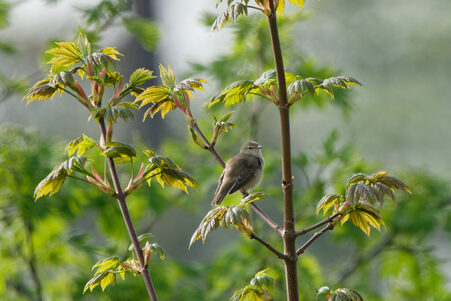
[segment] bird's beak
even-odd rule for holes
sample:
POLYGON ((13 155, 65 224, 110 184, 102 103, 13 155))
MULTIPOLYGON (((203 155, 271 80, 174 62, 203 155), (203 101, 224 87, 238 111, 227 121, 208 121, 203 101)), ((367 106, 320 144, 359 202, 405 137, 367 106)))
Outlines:
POLYGON ((260 149, 264 148, 260 145, 259 145, 255 148, 260 149))

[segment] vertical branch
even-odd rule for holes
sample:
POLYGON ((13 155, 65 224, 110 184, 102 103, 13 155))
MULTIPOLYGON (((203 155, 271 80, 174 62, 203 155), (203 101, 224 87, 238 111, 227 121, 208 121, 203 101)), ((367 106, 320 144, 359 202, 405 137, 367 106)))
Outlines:
MULTIPOLYGON (((153 301, 158 301, 157 295, 150 276, 148 268, 145 264, 143 253, 130 216, 126 202, 126 195, 122 190, 119 180, 117 172, 115 166, 114 161, 111 157, 107 157, 107 161, 110 173, 112 178, 115 191, 115 196, 117 200, 127 229, 135 251, 137 257, 141 267, 141 274, 143 277, 150 300, 153 301)), ((100 118, 99 123, 101 131, 101 144, 104 144, 106 139, 106 133, 105 122, 103 118, 100 118)))
POLYGON ((278 30, 276 13, 274 0, 269 1, 271 13, 268 17, 269 27, 273 52, 278 86, 279 100, 278 106, 279 110, 281 129, 282 157, 282 185, 284 201, 284 230, 283 234, 284 248, 285 255, 288 256, 284 260, 286 282, 287 296, 287 301, 299 301, 297 269, 297 259, 295 241, 295 228, 293 198, 292 170, 291 163, 291 150, 290 131, 289 108, 283 59, 278 30))

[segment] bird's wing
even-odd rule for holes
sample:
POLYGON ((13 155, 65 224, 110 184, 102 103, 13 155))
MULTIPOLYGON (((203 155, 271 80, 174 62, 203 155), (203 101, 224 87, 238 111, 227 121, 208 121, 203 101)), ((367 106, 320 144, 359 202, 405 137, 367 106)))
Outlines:
POLYGON ((249 182, 253 177, 255 173, 259 168, 261 164, 259 159, 255 156, 245 157, 238 155, 235 158, 240 161, 240 165, 243 166, 235 177, 236 180, 233 186, 229 192, 229 194, 236 192, 249 182))

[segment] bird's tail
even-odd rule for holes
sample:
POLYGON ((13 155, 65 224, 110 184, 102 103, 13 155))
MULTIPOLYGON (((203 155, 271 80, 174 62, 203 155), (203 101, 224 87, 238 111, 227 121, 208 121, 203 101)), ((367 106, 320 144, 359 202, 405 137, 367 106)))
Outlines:
POLYGON ((221 204, 224 199, 231 189, 231 187, 232 185, 222 185, 222 186, 217 192, 212 202, 211 203, 212 206, 219 205, 221 204), (230 187, 228 187, 226 186, 230 186, 230 187))

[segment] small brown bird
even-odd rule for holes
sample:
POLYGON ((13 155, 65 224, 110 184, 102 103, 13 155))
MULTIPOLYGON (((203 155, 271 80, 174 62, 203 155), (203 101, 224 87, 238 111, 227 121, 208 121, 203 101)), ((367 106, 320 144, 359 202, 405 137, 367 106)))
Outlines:
POLYGON ((247 194, 251 192, 254 187, 259 184, 263 174, 264 160, 261 151, 262 146, 253 141, 251 141, 244 144, 241 148, 239 153, 228 160, 219 180, 215 195, 211 205, 219 205, 227 195, 235 192, 239 190, 243 193, 247 194))

